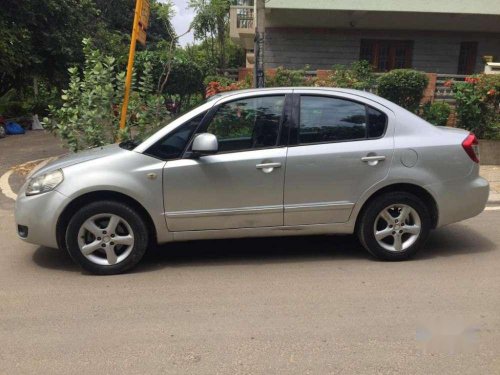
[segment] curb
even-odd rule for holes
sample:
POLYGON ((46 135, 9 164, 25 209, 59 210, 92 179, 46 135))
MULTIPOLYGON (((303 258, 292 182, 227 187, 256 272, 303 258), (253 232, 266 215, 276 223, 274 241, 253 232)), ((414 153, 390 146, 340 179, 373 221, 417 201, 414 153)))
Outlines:
POLYGON ((500 194, 496 193, 490 193, 488 200, 488 204, 491 204, 500 205, 500 194))
POLYGON ((49 158, 39 159, 32 160, 12 167, 1 176, 0 177, 0 193, 13 200, 17 200, 17 195, 12 189, 9 183, 9 179, 16 169, 23 166, 27 164, 31 164, 37 162, 39 162, 32 170, 30 173, 32 173, 50 162, 54 158, 50 157, 49 158))
POLYGON ((0 177, 0 193, 3 193, 6 197, 11 199, 16 200, 17 196, 17 194, 13 192, 10 186, 9 182, 9 178, 13 171, 14 170, 10 169, 0 177))

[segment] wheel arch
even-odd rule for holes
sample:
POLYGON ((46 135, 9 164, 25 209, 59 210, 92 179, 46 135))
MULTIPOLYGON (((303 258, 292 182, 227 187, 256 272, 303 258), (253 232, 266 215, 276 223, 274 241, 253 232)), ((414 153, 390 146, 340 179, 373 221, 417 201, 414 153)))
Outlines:
POLYGON ((437 226, 439 214, 437 203, 435 199, 429 191, 420 186, 409 183, 396 183, 384 187, 372 193, 369 197, 363 204, 356 219, 355 232, 356 232, 365 209, 373 200, 382 195, 389 192, 405 192, 413 194, 422 200, 425 205, 429 208, 429 212, 431 216, 431 228, 435 229, 437 226))
POLYGON ((157 234, 155 225, 150 215, 144 207, 135 199, 125 194, 114 191, 106 190, 100 190, 86 193, 73 199, 64 209, 58 219, 56 227, 56 239, 59 248, 66 250, 65 235, 69 222, 74 213, 82 207, 91 202, 109 200, 127 204, 139 214, 145 221, 148 230, 149 240, 149 244, 157 244, 157 234))

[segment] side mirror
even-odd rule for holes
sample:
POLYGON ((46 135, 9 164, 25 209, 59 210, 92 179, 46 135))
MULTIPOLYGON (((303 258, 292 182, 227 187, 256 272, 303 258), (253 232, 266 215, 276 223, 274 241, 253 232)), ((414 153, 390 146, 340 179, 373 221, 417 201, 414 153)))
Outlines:
POLYGON ((196 155, 209 155, 214 154, 218 152, 218 144, 217 137, 210 133, 203 133, 196 136, 193 142, 192 147, 192 152, 196 155))

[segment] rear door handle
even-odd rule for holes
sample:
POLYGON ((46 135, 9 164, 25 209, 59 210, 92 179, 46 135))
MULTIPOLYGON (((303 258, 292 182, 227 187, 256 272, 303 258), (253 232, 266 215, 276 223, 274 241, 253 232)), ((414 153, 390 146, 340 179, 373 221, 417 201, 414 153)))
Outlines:
POLYGON ((277 162, 272 162, 270 163, 265 163, 257 164, 256 167, 257 169, 261 169, 264 173, 269 173, 273 171, 275 167, 276 168, 280 168, 281 167, 281 163, 277 162))
POLYGON ((382 161, 383 161, 387 158, 385 156, 381 155, 379 156, 369 156, 363 157, 360 159, 364 162, 382 161))

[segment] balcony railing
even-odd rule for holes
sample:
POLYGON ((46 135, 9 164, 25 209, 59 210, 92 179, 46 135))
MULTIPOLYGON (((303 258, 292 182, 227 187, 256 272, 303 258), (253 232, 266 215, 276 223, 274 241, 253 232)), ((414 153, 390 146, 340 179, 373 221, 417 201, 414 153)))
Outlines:
MULTIPOLYGON (((231 5, 230 10, 230 35, 232 39, 246 49, 253 49, 253 41, 255 30, 255 14, 253 5, 231 5)), ((249 1, 248 0, 247 4, 254 3, 249 1)))
POLYGON ((253 7, 239 7, 241 8, 237 8, 236 16, 236 20, 237 28, 247 29, 252 28, 253 30, 254 26, 254 11, 253 7))
POLYGON ((249 6, 253 7, 254 5, 254 0, 232 0, 231 3, 231 5, 236 6, 249 6))

